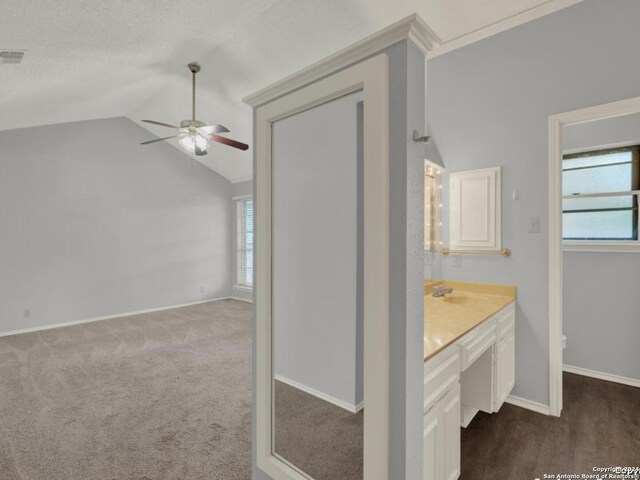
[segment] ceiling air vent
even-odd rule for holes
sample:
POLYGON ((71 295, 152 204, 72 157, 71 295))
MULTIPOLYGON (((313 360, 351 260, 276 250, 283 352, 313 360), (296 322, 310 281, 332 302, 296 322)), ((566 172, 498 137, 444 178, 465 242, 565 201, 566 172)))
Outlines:
POLYGON ((0 53, 0 64, 19 64, 22 60, 25 52, 16 50, 8 51, 10 50, 2 50, 0 53))

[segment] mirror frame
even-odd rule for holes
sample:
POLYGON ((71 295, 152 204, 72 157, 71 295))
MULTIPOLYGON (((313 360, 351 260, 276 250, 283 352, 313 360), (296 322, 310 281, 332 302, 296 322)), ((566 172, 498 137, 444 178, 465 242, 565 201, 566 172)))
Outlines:
POLYGON ((364 104, 364 390, 364 480, 384 480, 388 478, 389 436, 389 196, 389 70, 387 54, 380 54, 256 108, 255 175, 256 252, 255 269, 256 370, 255 374, 256 396, 256 465, 275 480, 309 480, 309 476, 274 452, 273 414, 274 410, 272 362, 272 186, 272 123, 362 89, 364 104))

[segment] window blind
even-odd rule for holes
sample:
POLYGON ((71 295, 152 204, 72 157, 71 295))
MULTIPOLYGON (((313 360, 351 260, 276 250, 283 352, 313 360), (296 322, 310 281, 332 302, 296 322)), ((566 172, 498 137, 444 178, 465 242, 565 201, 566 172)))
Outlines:
POLYGON ((638 241, 638 197, 640 185, 639 146, 587 152, 563 156, 563 240, 605 240, 638 241))
POLYGON ((254 218, 253 201, 249 197, 248 199, 241 199, 237 201, 237 232, 238 238, 237 242, 238 248, 238 261, 237 282, 239 286, 253 287, 253 249, 254 227, 254 218))

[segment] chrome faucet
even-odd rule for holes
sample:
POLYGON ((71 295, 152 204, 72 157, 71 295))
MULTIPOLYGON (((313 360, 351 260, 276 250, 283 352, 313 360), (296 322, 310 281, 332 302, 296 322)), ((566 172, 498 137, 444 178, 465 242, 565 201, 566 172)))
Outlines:
POLYGON ((453 289, 442 286, 435 286, 432 292, 432 296, 437 298, 439 297, 443 297, 447 294, 453 293, 453 289))

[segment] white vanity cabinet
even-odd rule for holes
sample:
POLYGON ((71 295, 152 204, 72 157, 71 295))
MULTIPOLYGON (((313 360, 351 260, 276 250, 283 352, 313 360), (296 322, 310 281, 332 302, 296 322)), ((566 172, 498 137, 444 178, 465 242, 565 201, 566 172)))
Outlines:
POLYGON ((424 459, 423 480, 456 480, 460 475, 460 426, 466 427, 479 410, 491 413, 498 411, 513 388, 515 379, 515 303, 512 302, 451 345, 428 360, 424 367, 424 427, 423 450, 424 459))
POLYGON ((424 439, 423 443, 424 461, 424 480, 456 480, 460 473, 460 367, 460 352, 457 345, 453 345, 426 362, 424 368, 425 411, 424 420, 424 439))
POLYGON ((497 320, 498 333, 497 342, 494 348, 494 379, 493 411, 497 413, 515 385, 515 304, 512 303, 503 310, 497 320))

